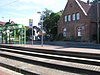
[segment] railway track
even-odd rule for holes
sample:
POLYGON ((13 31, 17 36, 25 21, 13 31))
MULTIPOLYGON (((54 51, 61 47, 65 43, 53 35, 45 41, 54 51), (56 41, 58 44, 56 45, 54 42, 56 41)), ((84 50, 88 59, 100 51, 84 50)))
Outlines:
POLYGON ((100 75, 100 62, 99 58, 100 60, 100 55, 98 54, 85 53, 73 52, 60 51, 52 50, 46 50, 36 49, 20 47, 15 47, 11 46, 1 45, 0 52, 0 56, 2 60, 5 59, 9 60, 7 61, 0 61, 0 65, 2 66, 6 66, 5 65, 12 68, 18 69, 23 73, 27 75, 35 74, 40 75, 100 75), (17 64, 19 66, 16 66, 16 65, 15 63, 13 67, 10 63, 13 62, 13 61, 18 63, 17 64), (24 63, 22 65, 24 64, 24 67, 26 63, 26 65, 32 65, 29 67, 29 66, 26 66, 23 70, 23 67, 20 63, 24 63), (37 71, 35 67, 37 67, 39 70, 38 69, 37 71), (27 71, 26 67, 29 69, 27 71), (6 62, 10 62, 8 63, 4 63, 6 62), (31 68, 30 68, 32 66, 34 67, 31 68), (47 72, 44 71, 48 70, 47 71, 47 72), (41 69, 38 68, 43 68, 41 69), (35 70, 33 69, 35 68, 35 69, 35 70), (56 74, 57 73, 59 74, 56 74))

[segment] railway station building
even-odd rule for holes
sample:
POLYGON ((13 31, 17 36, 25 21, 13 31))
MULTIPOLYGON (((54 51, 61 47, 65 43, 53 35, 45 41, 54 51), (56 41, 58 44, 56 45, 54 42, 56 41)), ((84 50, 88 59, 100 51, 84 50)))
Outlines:
MULTIPOLYGON (((99 10, 97 14, 97 3, 95 4, 90 4, 88 0, 87 3, 80 0, 68 0, 67 4, 66 5, 62 15, 59 21, 58 22, 58 35, 62 34, 65 39, 68 40, 80 41, 91 42, 96 42, 97 40, 97 35, 98 35, 100 35, 100 31, 99 30, 99 34, 97 32, 98 28, 97 27, 97 21, 98 21, 100 25, 100 18, 97 19, 97 16, 100 11, 100 5, 99 8, 98 6, 99 10)), ((98 16, 99 18, 100 16, 100 15, 98 16)))

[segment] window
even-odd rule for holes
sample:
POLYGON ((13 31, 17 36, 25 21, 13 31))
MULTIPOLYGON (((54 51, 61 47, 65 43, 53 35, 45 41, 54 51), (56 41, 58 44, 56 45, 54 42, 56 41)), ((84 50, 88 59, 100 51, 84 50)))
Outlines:
POLYGON ((68 15, 68 21, 71 21, 71 15, 68 15))
POLYGON ((82 35, 81 31, 81 27, 78 27, 78 37, 81 37, 82 35))
POLYGON ((80 13, 78 13, 75 15, 78 17, 76 17, 78 21, 80 18, 80 13))
POLYGON ((63 30, 63 36, 66 37, 67 35, 66 36, 66 31, 67 31, 65 27, 63 30))
POLYGON ((67 22, 67 16, 64 17, 65 22, 67 22))
POLYGON ((73 21, 75 21, 75 14, 72 15, 73 21))

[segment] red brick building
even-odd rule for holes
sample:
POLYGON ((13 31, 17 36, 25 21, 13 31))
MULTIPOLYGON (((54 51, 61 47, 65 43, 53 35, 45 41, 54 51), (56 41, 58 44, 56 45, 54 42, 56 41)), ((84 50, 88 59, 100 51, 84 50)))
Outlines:
POLYGON ((67 41, 68 40, 83 41, 89 41, 87 42, 94 41, 97 39, 97 23, 96 14, 97 16, 96 12, 97 14, 96 5, 97 4, 91 5, 88 3, 86 3, 80 0, 68 0, 67 4, 60 19, 58 23, 58 34, 63 34, 63 37, 65 37, 67 41))

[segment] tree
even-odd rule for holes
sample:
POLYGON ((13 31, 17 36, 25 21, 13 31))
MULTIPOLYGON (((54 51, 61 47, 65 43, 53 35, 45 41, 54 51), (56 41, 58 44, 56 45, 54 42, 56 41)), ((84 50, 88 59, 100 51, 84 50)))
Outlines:
POLYGON ((44 12, 43 10, 43 16, 44 20, 49 18, 50 14, 54 12, 52 10, 48 10, 46 7, 44 12))
POLYGON ((43 25, 46 30, 46 33, 50 35, 53 35, 51 36, 55 39, 56 34, 57 36, 57 24, 59 19, 62 14, 62 11, 55 13, 47 9, 43 12, 45 12, 44 15, 43 19, 44 17, 44 21, 43 25))
POLYGON ((96 4, 98 2, 96 1, 100 1, 100 0, 96 0, 92 0, 91 4, 96 4))

